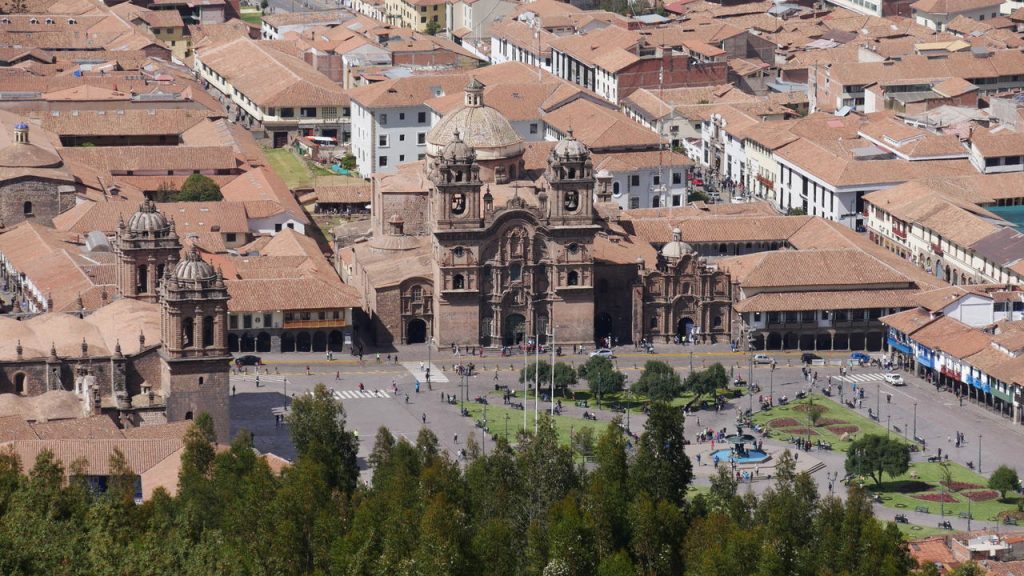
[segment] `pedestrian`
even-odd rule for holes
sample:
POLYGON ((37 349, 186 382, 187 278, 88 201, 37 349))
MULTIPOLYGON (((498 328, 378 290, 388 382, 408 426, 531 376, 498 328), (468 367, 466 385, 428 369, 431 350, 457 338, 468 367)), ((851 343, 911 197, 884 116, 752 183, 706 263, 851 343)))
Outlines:
POLYGON ((457 446, 458 444, 458 435, 456 432, 453 437, 453 441, 457 446))
POLYGON ((426 423, 426 415, 424 412, 422 415, 422 421, 425 426, 426 423))
POLYGON ((497 382, 499 378, 498 376, 498 372, 497 367, 494 374, 494 381, 497 382))
POLYGON ((386 356, 386 362, 389 363, 391 362, 391 355, 389 352, 386 356))
POLYGON ((699 467, 701 464, 701 454, 698 453, 696 456, 697 461, 699 467))
POLYGON ((394 356, 394 364, 397 365, 398 363, 398 356, 396 353, 394 356))
POLYGON ((260 377, 257 373, 255 380, 256 387, 259 388, 260 386, 260 377))
POLYGON ((887 404, 891 404, 892 397, 891 393, 887 393, 887 404))
POLYGON ((425 362, 421 361, 419 363, 419 370, 422 371, 424 370, 424 363, 425 362))
POLYGON ((381 362, 381 357, 378 351, 375 356, 376 362, 378 364, 382 363, 381 362))
POLYGON ((340 381, 340 371, 337 371, 336 374, 336 381, 340 381))
POLYGON ((234 384, 232 384, 232 395, 235 395, 236 393, 236 388, 234 384))
POLYGON ((759 465, 755 465, 754 473, 754 477, 758 476, 759 474, 759 465))
POLYGON ((305 367, 306 375, 311 375, 310 368, 308 365, 305 367))

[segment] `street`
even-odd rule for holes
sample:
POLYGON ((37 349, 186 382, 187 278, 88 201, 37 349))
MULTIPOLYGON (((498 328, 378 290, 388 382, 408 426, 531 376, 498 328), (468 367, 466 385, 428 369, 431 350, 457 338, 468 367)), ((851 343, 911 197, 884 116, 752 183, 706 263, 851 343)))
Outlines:
MULTIPOLYGON (((474 362, 475 374, 470 378, 466 397, 488 396, 491 403, 501 404, 501 395, 493 390, 495 382, 521 392, 518 376, 524 356, 455 356, 448 348, 430 352, 431 390, 427 390, 425 375, 420 366, 428 361, 426 345, 400 346, 398 364, 383 353, 379 364, 374 354, 366 354, 361 365, 353 356, 340 354, 331 362, 322 354, 264 354, 258 389, 253 367, 244 374, 232 374, 232 430, 244 428, 254 433, 256 448, 290 459, 295 456, 286 425, 275 420, 289 398, 304 394, 321 382, 333 390, 346 409, 348 428, 357 432, 360 440, 360 465, 367 481, 370 474, 365 462, 378 427, 385 426, 396 436, 413 442, 424 421, 436 434, 443 449, 453 456, 465 446, 465 437, 481 433, 471 418, 460 417, 459 406, 441 402, 441 393, 461 397, 454 364, 474 362), (419 394, 414 390, 417 380, 423 384, 419 394)), ((843 385, 848 395, 854 382, 866 392, 860 414, 879 409, 879 424, 893 426, 893 433, 921 437, 927 444, 927 450, 913 454, 914 461, 922 461, 941 448, 952 460, 988 474, 998 465, 1020 463, 1017 446, 1023 430, 987 408, 966 402, 962 406, 951 393, 941 392, 905 371, 906 387, 893 387, 882 381, 884 371, 878 367, 853 367, 843 385), (952 440, 958 430, 965 435, 966 442, 958 449, 952 440)), ((627 386, 638 378, 645 361, 655 359, 670 363, 684 379, 692 367, 697 371, 719 361, 732 376, 751 377, 765 395, 794 397, 811 386, 802 378, 799 352, 771 353, 778 365, 774 371, 766 364, 750 366, 747 354, 730 352, 725 345, 689 347, 662 345, 654 355, 636 351, 630 346, 616 347, 614 363, 627 377, 627 386)), ((826 493, 830 478, 845 477, 843 452, 815 451, 800 456, 810 470, 818 460, 824 465, 812 472, 822 493, 826 493)), ((703 428, 735 430, 736 410, 758 409, 756 398, 752 396, 730 400, 726 410, 697 412, 703 428)), ((817 390, 826 386, 831 375, 835 398, 839 384, 839 361, 848 358, 848 353, 818 353, 830 364, 811 368, 818 372, 817 390)), ((585 409, 596 414, 605 423, 617 415, 606 408, 581 408, 564 401, 562 416, 581 418, 585 409)), ((696 484, 706 484, 713 470, 708 456, 696 470, 696 484)), ((556 360, 578 366, 586 361, 587 355, 566 355, 556 360)), ((630 426, 635 433, 643 430, 644 414, 632 413, 630 426)), ((693 442, 697 428, 694 414, 687 422, 687 435, 693 442)), ((911 513, 911 522, 933 527, 936 517, 917 518, 911 513)), ((779 451, 789 446, 775 439, 767 439, 764 446, 779 451)), ((709 447, 692 443, 687 450, 692 458, 709 447)), ((760 492, 771 482, 755 482, 742 488, 760 492)), ((876 506, 879 517, 891 519, 896 511, 876 506)), ((950 518, 957 529, 967 522, 950 518)), ((538 409, 550 411, 550 404, 542 402, 538 409)), ((576 389, 586 389, 581 380, 576 389)), ((540 357, 550 362, 550 354, 540 357)))

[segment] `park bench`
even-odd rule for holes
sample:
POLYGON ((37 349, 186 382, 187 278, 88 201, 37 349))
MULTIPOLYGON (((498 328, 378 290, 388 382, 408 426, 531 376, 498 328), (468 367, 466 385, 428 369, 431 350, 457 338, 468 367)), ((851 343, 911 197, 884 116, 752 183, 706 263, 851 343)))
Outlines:
POLYGON ((952 524, 948 521, 938 522, 938 527, 941 528, 948 530, 953 530, 952 524))
POLYGON ((922 446, 926 446, 926 442, 925 439, 919 436, 914 436, 914 440, 922 445, 922 446))
POLYGON ((1018 521, 1014 518, 1010 517, 1005 517, 1003 520, 1003 524, 1006 525, 1016 526, 1018 525, 1018 521))
POLYGON ((972 517, 970 513, 966 512, 960 512, 958 516, 962 519, 972 519, 972 517))
POLYGON ((588 401, 586 400, 580 400, 575 402, 575 406, 587 408, 588 406, 588 401))
POLYGON ((897 514, 895 517, 895 522, 898 523, 905 524, 909 524, 909 521, 907 517, 903 514, 897 514))
POLYGON ((512 409, 523 410, 524 410, 524 406, 523 403, 517 403, 513 402, 509 404, 512 409))
POLYGON ((925 513, 925 514, 929 513, 929 508, 926 506, 917 506, 915 509, 916 512, 921 513, 925 513))

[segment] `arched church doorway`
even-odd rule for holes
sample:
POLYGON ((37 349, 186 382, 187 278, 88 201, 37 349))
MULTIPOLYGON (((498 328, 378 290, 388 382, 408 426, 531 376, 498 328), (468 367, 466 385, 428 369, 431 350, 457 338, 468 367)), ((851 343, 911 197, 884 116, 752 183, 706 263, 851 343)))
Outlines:
POLYGON ((682 338, 687 338, 691 337, 694 325, 694 321, 688 317, 683 317, 677 322, 676 335, 682 338))
POLYGON ((505 345, 509 346, 521 344, 525 343, 526 327, 525 316, 518 314, 511 314, 505 318, 504 327, 505 328, 503 336, 505 345))
POLYGON ((426 342, 426 324, 424 320, 416 318, 409 321, 407 325, 406 336, 406 344, 416 344, 426 342))

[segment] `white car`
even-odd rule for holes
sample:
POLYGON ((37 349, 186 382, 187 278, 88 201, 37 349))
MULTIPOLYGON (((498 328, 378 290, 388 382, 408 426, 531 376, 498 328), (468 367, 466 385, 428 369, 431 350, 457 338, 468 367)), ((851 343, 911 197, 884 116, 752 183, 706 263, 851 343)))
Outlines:
POLYGON ((895 373, 888 373, 883 376, 885 382, 891 385, 896 386, 902 386, 906 385, 902 375, 895 373))
POLYGON ((753 363, 758 364, 772 364, 774 360, 769 356, 765 354, 757 354, 753 356, 753 363))
POLYGON ((600 356, 602 357, 613 358, 615 357, 612 351, 606 348, 602 348, 590 353, 590 357, 600 356))

